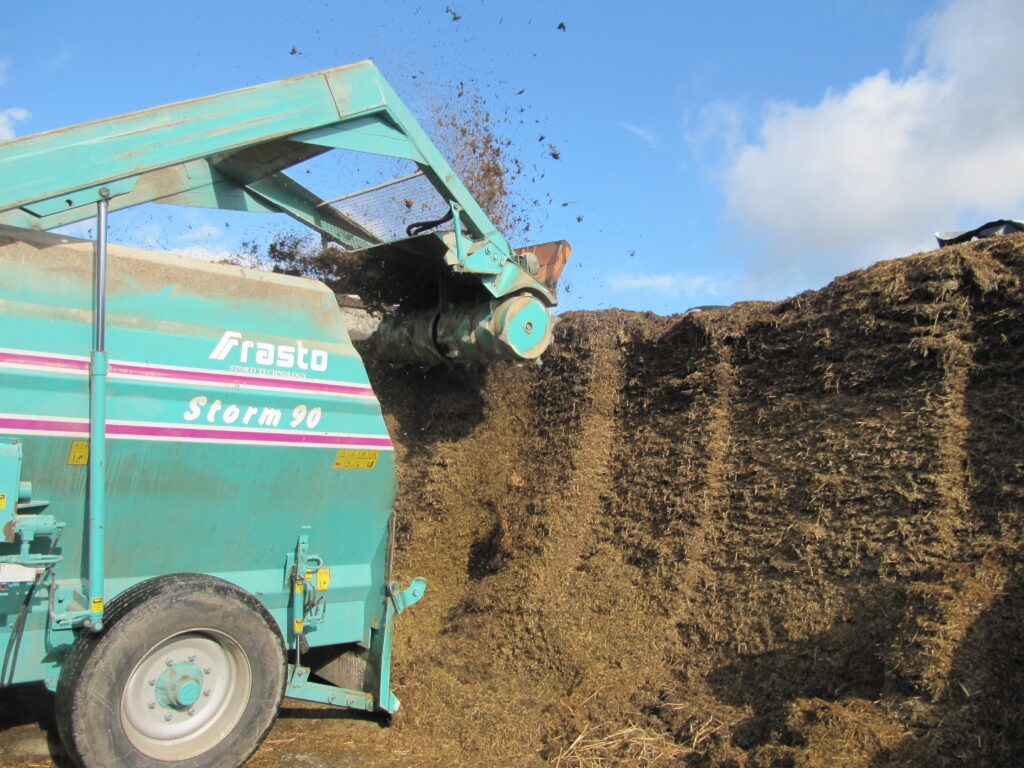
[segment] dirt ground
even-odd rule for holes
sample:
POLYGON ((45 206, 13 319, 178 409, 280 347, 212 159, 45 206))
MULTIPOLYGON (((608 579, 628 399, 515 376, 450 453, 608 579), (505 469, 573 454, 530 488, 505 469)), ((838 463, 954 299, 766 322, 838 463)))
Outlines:
MULTIPOLYGON (((400 484, 397 566, 401 579, 423 575, 431 582, 425 599, 399 619, 395 643, 395 688, 405 708, 390 726, 291 700, 251 766, 689 766, 694 768, 1019 766, 1024 763, 1024 439, 1024 235, 1017 234, 878 264, 781 303, 751 303, 673 318, 613 310, 564 314, 543 365, 421 370, 371 365, 371 374, 399 448, 400 484)), ((27 703, 6 708, 0 727, 0 765, 50 766, 49 715, 27 703)))

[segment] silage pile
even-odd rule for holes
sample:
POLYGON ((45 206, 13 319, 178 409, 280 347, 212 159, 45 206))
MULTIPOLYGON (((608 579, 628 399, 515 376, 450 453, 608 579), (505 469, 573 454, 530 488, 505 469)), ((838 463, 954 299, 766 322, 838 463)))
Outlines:
POLYGON ((761 766, 1020 765, 1024 758, 1024 629, 1022 505, 1024 501, 1024 236, 1011 236, 883 263, 779 304, 752 304, 670 318, 616 311, 564 315, 543 366, 493 366, 486 371, 375 369, 370 370, 400 448, 399 573, 429 578, 428 597, 400 620, 396 638, 396 682, 406 710, 389 731, 405 765, 624 765, 761 766))

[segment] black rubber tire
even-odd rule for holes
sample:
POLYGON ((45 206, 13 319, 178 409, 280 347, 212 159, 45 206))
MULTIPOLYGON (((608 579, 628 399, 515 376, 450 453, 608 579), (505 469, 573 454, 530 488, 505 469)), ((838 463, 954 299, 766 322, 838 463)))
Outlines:
POLYGON ((60 736, 70 756, 83 768, 189 768, 234 767, 242 765, 258 747, 275 721, 287 681, 285 649, 277 626, 267 610, 253 596, 231 583, 199 573, 164 575, 131 587, 109 603, 101 633, 81 633, 65 660, 56 693, 56 718, 60 736), (159 760, 142 753, 130 741, 122 721, 122 698, 137 664, 166 639, 192 630, 201 635, 204 629, 230 639, 247 661, 252 681, 236 724, 218 742, 200 754, 181 760, 159 760))

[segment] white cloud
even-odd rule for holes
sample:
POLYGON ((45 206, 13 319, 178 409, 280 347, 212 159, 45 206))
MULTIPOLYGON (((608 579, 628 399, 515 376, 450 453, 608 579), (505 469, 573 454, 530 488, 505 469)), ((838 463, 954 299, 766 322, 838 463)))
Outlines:
POLYGON ((658 138, 652 131, 630 123, 620 121, 619 126, 630 133, 639 138, 650 148, 654 148, 658 143, 658 138))
POLYGON ((723 100, 715 100, 702 106, 687 133, 686 138, 693 153, 699 157, 721 149, 728 155, 733 155, 743 140, 743 112, 738 104, 723 100))
POLYGON ((231 252, 225 249, 212 249, 197 245, 187 246, 188 247, 170 249, 170 252, 181 255, 210 262, 217 262, 230 259, 233 255, 231 252))
POLYGON ((683 273, 665 273, 659 274, 637 273, 619 273, 607 277, 607 286, 615 292, 644 291, 670 297, 718 296, 722 291, 726 281, 709 275, 690 275, 683 273))
POLYGON ((1024 205, 1024 56, 1020 55, 1019 31, 1024 28, 1024 4, 1016 0, 954 0, 919 25, 917 53, 924 58, 916 73, 899 80, 883 70, 842 92, 827 92, 819 103, 810 107, 787 104, 766 104, 758 142, 739 145, 727 166, 723 177, 728 213, 767 245, 765 253, 750 264, 753 274, 770 275, 760 283, 784 280, 825 280, 846 270, 933 246, 932 231, 981 224, 985 218, 1022 217, 1024 205))
POLYGON ((15 123, 26 120, 30 117, 30 113, 25 109, 18 107, 12 107, 0 111, 0 141, 10 139, 15 137, 15 123))

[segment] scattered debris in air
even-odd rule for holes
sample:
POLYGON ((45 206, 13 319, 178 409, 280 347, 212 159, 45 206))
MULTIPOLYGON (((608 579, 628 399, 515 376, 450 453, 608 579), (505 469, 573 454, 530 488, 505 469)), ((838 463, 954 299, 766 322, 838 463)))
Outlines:
POLYGON ((446 6, 445 11, 446 13, 450 14, 453 22, 456 22, 462 19, 462 16, 456 11, 449 6, 446 6))
POLYGON ((293 45, 290 50, 289 54, 292 55, 301 55, 301 51, 298 50, 296 46, 293 45))
POLYGON ((560 22, 557 26, 557 29, 564 32, 566 31, 566 25, 564 22, 560 22))

